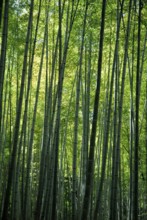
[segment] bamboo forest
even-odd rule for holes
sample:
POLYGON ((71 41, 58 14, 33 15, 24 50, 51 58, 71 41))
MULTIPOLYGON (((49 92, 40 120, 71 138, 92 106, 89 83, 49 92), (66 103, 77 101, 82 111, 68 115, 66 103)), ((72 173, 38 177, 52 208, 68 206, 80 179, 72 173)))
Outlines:
POLYGON ((147 0, 0 0, 0 220, 147 220, 147 0))

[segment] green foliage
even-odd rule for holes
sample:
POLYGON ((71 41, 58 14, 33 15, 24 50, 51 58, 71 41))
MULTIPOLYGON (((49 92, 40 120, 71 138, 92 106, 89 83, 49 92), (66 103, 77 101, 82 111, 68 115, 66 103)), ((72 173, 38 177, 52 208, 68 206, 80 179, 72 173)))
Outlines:
MULTIPOLYGON (((82 39, 83 22, 86 1, 70 0, 61 1, 61 8, 62 20, 59 20, 59 1, 42 1, 34 58, 32 63, 33 47, 39 7, 39 1, 35 0, 27 60, 24 96, 22 102, 22 110, 17 147, 15 168, 11 190, 11 201, 9 205, 9 212, 15 220, 14 208, 21 200, 20 211, 22 217, 25 209, 25 196, 26 178, 29 150, 29 143, 32 125, 34 106, 37 93, 37 84, 41 63, 41 55, 44 42, 45 46, 39 95, 34 131, 29 186, 30 197, 28 199, 29 215, 33 217, 35 211, 38 192, 42 190, 42 196, 40 202, 40 211, 38 219, 41 219, 41 215, 50 216, 54 197, 53 193, 55 169, 55 159, 57 140, 59 140, 57 183, 57 219, 72 219, 72 204, 73 184, 72 173, 73 165, 75 113, 77 96, 76 83, 78 77, 79 69, 81 68, 80 90, 78 114, 78 131, 76 181, 77 192, 76 203, 76 212, 80 219, 84 195, 87 165, 94 108, 94 96, 96 88, 98 65, 99 41, 99 34, 101 26, 101 13, 102 1, 89 1, 84 41, 82 65, 80 64, 82 39), (61 108, 59 122, 57 113, 59 106, 59 85, 60 75, 63 70, 62 81, 63 79, 61 108), (28 86, 29 70, 32 64, 32 69, 31 83, 27 107, 25 110, 28 86), (62 36, 59 36, 59 22, 61 22, 61 30, 62 36), (61 57, 62 69, 59 69, 60 53, 61 57), (23 125, 23 117, 26 111, 27 116, 23 125), (75 12, 74 21, 70 20, 75 12), (14 182, 18 183, 16 189, 14 182), (38 178, 43 178, 43 183, 38 178), (67 53, 64 60, 64 53, 67 53), (68 47, 66 52, 66 42, 68 47), (57 129, 59 125, 59 135, 57 129)), ((93 183, 89 213, 89 220, 93 214, 97 198, 97 194, 102 176, 102 170, 104 143, 106 135, 106 126, 108 126, 108 108, 110 100, 110 90, 116 40, 118 40, 117 57, 114 72, 108 141, 108 149, 106 157, 106 168, 100 204, 100 216, 107 220, 110 213, 111 178, 113 166, 113 147, 119 131, 114 129, 114 122, 116 116, 116 125, 118 129, 123 64, 125 52, 124 48, 126 37, 129 1, 124 1, 123 11, 121 22, 119 39, 115 39, 118 26, 118 16, 121 7, 120 1, 107 1, 105 22, 103 54, 100 99, 98 113, 93 183), (117 77, 117 86, 115 83, 117 77)), ((0 136, 0 213, 2 213, 9 172, 9 165, 12 155, 13 137, 19 97, 25 45, 30 6, 30 1, 9 1, 9 15, 5 69, 2 103, 2 124, 0 136)), ((127 219, 130 214, 130 204, 133 194, 129 195, 134 183, 130 176, 134 174, 133 166, 135 138, 135 112, 136 84, 138 20, 138 0, 136 10, 133 2, 131 14, 130 34, 128 44, 127 61, 122 111, 122 121, 120 137, 120 155, 118 177, 118 185, 117 198, 118 206, 117 211, 118 219, 127 219)), ((142 0, 141 20, 140 79, 139 124, 139 181, 139 211, 138 216, 146 216, 147 182, 147 162, 146 158, 147 152, 147 116, 146 64, 147 50, 146 46, 147 8, 147 2, 142 0)), ((3 15, 0 40, 3 38, 2 31, 4 24, 4 15, 3 15)))

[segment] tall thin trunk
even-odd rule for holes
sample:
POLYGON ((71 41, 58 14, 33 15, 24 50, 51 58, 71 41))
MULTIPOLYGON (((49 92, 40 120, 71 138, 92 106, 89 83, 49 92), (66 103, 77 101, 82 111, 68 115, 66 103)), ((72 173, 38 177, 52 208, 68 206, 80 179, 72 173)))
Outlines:
POLYGON ((0 28, 1 26, 2 17, 3 5, 4 1, 2 0, 0 2, 0 28))
POLYGON ((110 204, 110 220, 113 220, 117 219, 117 211, 116 213, 117 205, 117 199, 118 181, 118 175, 119 167, 120 159, 119 161, 120 155, 120 140, 121 134, 122 116, 122 108, 123 104, 124 88, 126 72, 127 57, 128 51, 128 46, 130 30, 131 13, 132 5, 132 0, 130 0, 129 5, 128 17, 127 26, 125 43, 124 50, 124 57, 123 64, 122 75, 121 88, 119 101, 118 108, 118 122, 117 133, 117 137, 114 139, 113 148, 112 174, 112 180, 110 204))
POLYGON ((88 148, 89 140, 90 122, 89 118, 90 106, 90 93, 91 77, 92 73, 91 69, 91 65, 92 61, 91 62, 92 56, 92 33, 90 33, 89 46, 89 47, 86 52, 85 57, 86 60, 88 55, 88 59, 86 64, 85 65, 85 94, 83 94, 83 126, 82 143, 82 147, 81 152, 82 150, 81 161, 82 165, 81 170, 81 196, 83 201, 83 190, 86 179, 86 166, 88 159, 88 148))
POLYGON ((116 39, 114 55, 112 70, 111 81, 110 87, 108 108, 107 119, 106 130, 103 132, 105 132, 104 136, 103 145, 103 158, 102 165, 101 176, 100 183, 98 191, 98 193, 95 210, 94 215, 94 219, 96 219, 97 215, 99 212, 100 205, 101 199, 101 197, 103 185, 105 174, 106 161, 107 157, 108 141, 110 129, 110 118, 111 114, 112 96, 114 80, 114 77, 115 69, 117 61, 118 48, 119 40, 120 29, 121 19, 122 15, 123 7, 124 0, 123 1, 121 6, 121 10, 119 16, 118 14, 117 30, 116 35, 116 39))
MULTIPOLYGON (((0 146, 1 144, 2 134, 1 134, 2 118, 2 108, 3 92, 4 77, 5 73, 6 58, 7 44, 8 27, 8 21, 9 5, 9 0, 7 0, 5 1, 4 16, 3 24, 2 39, 1 51, 0 58, 0 146)), ((0 147, 1 149, 1 145, 0 147)))
POLYGON ((25 206, 24 219, 26 219, 30 218, 27 208, 28 207, 27 204, 28 204, 30 200, 29 196, 30 188, 30 174, 32 158, 32 151, 34 135, 34 131, 36 119, 37 108, 38 104, 39 92, 41 78, 42 70, 44 55, 45 46, 46 36, 46 27, 44 33, 44 38, 42 50, 40 65, 38 76, 37 86, 36 93, 35 103, 34 105, 33 116, 31 129, 30 138, 28 146, 28 153, 27 168, 26 179, 25 196, 25 206))
POLYGON ((83 205, 82 215, 81 219, 84 220, 86 220, 88 217, 89 207, 91 192, 91 188, 93 180, 94 166, 94 160, 95 142, 96 138, 97 122, 98 115, 99 99, 100 92, 101 78, 102 60, 103 49, 104 33, 105 16, 106 4, 106 0, 103 0, 102 5, 101 24, 100 34, 99 51, 98 63, 97 78, 97 84, 95 94, 93 118, 92 124, 92 128, 90 140, 90 145, 88 162, 87 166, 86 183, 85 193, 83 205))
POLYGON ((139 140, 139 95, 140 87, 139 89, 140 83, 140 50, 141 32, 141 0, 139 0, 139 4, 138 19, 138 40, 137 57, 137 61, 136 78, 136 100, 135 105, 136 109, 135 120, 135 138, 134 155, 134 184, 133 201, 133 220, 138 220, 138 184, 138 164, 139 156, 138 158, 139 140))
POLYGON ((73 6, 69 24, 69 29, 66 33, 66 35, 64 45, 64 50, 63 51, 62 45, 62 21, 64 5, 65 1, 63 2, 63 6, 61 7, 62 3, 61 0, 59 0, 59 33, 58 31, 59 37, 59 70, 58 83, 57 94, 58 98, 57 109, 56 123, 55 128, 55 137, 54 141, 55 147, 55 159, 54 163, 55 167, 54 167, 53 194, 52 213, 52 219, 56 219, 57 217, 57 209, 56 211, 57 203, 57 182, 58 164, 59 145, 60 134, 59 136, 60 124, 61 105, 62 103, 62 92, 63 88, 64 74, 66 61, 68 49, 69 42, 71 30, 72 30, 73 24, 74 23, 77 10, 79 2, 79 0, 78 0, 74 11, 73 6))
MULTIPOLYGON (((19 183, 19 176, 20 168, 21 158, 22 146, 23 146, 23 151, 25 151, 25 144, 24 147, 23 144, 23 136, 25 139, 26 133, 27 120, 28 110, 28 106, 30 90, 32 77, 32 73, 34 61, 34 57, 36 44, 37 36, 39 21, 40 14, 41 8, 41 0, 40 1, 38 13, 36 26, 35 30, 35 34, 32 51, 31 60, 30 65, 28 71, 28 82, 26 94, 24 110, 23 119, 22 125, 20 138, 18 148, 18 153, 16 169, 16 181, 15 192, 16 198, 13 200, 15 201, 14 208, 14 216, 17 212, 17 208, 18 202, 19 204, 17 197, 18 199, 19 183)), ((24 201, 21 205, 22 211, 22 216, 23 214, 23 209, 24 201)), ((25 174, 22 171, 23 175, 25 174)), ((25 195, 21 195, 22 197, 25 195)))
POLYGON ((82 40, 81 45, 80 53, 79 68, 77 79, 76 97, 76 101, 75 118, 74 133, 74 137, 73 154, 73 185, 72 206, 72 218, 73 220, 77 219, 76 212, 76 208, 77 204, 76 200, 77 186, 76 188, 77 181, 76 177, 77 163, 77 154, 78 136, 78 131, 79 115, 78 117, 79 112, 79 108, 80 94, 81 80, 82 70, 83 54, 84 42, 85 34, 86 22, 88 6, 88 1, 86 1, 85 12, 83 22, 82 40))
POLYGON ((29 41, 30 37, 32 22, 33 12, 34 0, 31 1, 29 20, 28 23, 28 28, 27 32, 25 48, 24 55, 23 67, 22 72, 21 85, 19 97, 17 108, 17 112, 16 116, 14 132, 13 141, 13 147, 12 151, 11 158, 8 175, 7 186, 4 203, 3 213, 2 215, 2 219, 6 220, 8 217, 9 199, 10 201, 11 188, 12 184, 13 176, 15 169, 16 158, 18 141, 19 133, 20 121, 22 108, 22 104, 23 98, 25 81, 26 71, 27 62, 28 52, 29 41))
POLYGON ((60 114, 61 110, 62 92, 63 79, 62 62, 62 13, 61 0, 58 1, 59 5, 59 41, 59 62, 58 67, 59 65, 58 85, 58 91, 57 95, 58 97, 57 112, 56 121, 55 130, 55 134, 54 145, 55 149, 54 170, 54 174, 53 179, 54 177, 53 184, 54 182, 53 189, 53 195, 52 212, 52 219, 57 219, 57 184, 58 178, 57 180, 58 168, 58 164, 59 146, 59 142, 60 134, 59 136, 60 122, 60 114))
POLYGON ((146 108, 145 117, 146 121, 145 128, 146 134, 145 149, 146 154, 145 163, 146 167, 145 165, 145 171, 146 175, 145 173, 146 181, 145 196, 145 201, 146 205, 145 210, 147 213, 147 73, 146 76, 146 108))
POLYGON ((134 114, 133 97, 133 89, 134 85, 133 82, 134 76, 133 78, 134 68, 134 54, 135 47, 134 49, 135 43, 135 24, 133 27, 132 45, 132 68, 130 68, 130 62, 128 62, 129 66, 129 72, 130 90, 130 147, 129 151, 130 155, 129 159, 130 169, 130 175, 129 192, 129 201, 128 218, 130 220, 132 220, 132 198, 133 192, 132 188, 133 182, 133 168, 132 164, 133 160, 133 152, 134 134, 134 114))

